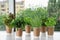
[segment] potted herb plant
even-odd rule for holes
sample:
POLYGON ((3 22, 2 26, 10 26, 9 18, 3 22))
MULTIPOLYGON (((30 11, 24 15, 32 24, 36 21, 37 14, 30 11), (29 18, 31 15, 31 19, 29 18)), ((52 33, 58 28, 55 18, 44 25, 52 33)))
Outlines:
POLYGON ((10 13, 9 15, 5 15, 4 18, 4 20, 3 20, 6 27, 6 31, 7 33, 11 33, 12 32, 12 28, 11 23, 13 19, 13 14, 10 13))
POLYGON ((22 16, 18 16, 20 17, 16 17, 12 22, 11 25, 15 27, 16 29, 16 36, 18 37, 22 37, 22 27, 23 27, 25 23, 22 16))
POLYGON ((25 30, 27 34, 30 34, 31 30, 31 26, 29 22, 30 22, 30 18, 27 17, 23 20, 25 20, 25 30))
POLYGON ((56 18, 54 17, 48 17, 47 22, 46 20, 45 24, 48 28, 48 35, 50 36, 51 34, 51 37, 54 33, 54 28, 56 24, 56 18))
POLYGON ((39 12, 35 9, 34 9, 31 16, 31 24, 33 28, 33 32, 35 37, 39 37, 40 33, 40 29, 42 22, 40 13, 37 13, 39 12))
POLYGON ((27 10, 26 8, 23 12, 22 10, 23 17, 24 15, 25 26, 25 30, 27 34, 30 34, 31 30, 31 23, 30 25, 31 18, 30 18, 32 11, 29 7, 27 10))
POLYGON ((38 7, 37 10, 37 12, 41 15, 42 23, 42 27, 40 29, 42 33, 45 33, 46 31, 46 27, 45 22, 48 16, 47 10, 43 8, 38 7))
POLYGON ((33 27, 34 32, 34 36, 35 36, 39 37, 40 33, 41 22, 42 22, 40 18, 36 16, 32 21, 32 24, 31 24, 34 28, 33 27))

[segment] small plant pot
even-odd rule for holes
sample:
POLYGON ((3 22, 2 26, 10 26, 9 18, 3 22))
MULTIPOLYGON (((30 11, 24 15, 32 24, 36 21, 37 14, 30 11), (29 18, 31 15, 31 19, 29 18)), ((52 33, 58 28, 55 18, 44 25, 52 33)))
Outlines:
POLYGON ((7 26, 6 27, 6 32, 8 33, 12 33, 12 28, 11 28, 7 26))
POLYGON ((53 36, 54 32, 54 27, 48 27, 48 36, 53 36))
POLYGON ((34 35, 35 37, 39 37, 40 35, 40 28, 35 28, 33 29, 34 31, 34 35))
POLYGON ((20 28, 18 28, 16 32, 16 36, 21 37, 22 37, 22 29, 20 28))
POLYGON ((46 32, 47 27, 46 26, 42 26, 41 28, 41 32, 44 33, 46 32))
POLYGON ((30 25, 26 25, 25 28, 26 33, 30 33, 31 31, 31 26, 30 25))

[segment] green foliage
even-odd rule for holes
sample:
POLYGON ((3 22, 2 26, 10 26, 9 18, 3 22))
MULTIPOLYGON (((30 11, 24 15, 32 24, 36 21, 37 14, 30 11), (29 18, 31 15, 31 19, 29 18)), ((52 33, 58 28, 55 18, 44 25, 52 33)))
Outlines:
POLYGON ((42 26, 46 26, 45 23, 45 22, 49 15, 48 14, 47 10, 43 8, 37 8, 37 14, 38 12, 40 17, 41 15, 42 22, 42 26))
POLYGON ((26 25, 32 25, 30 24, 31 20, 32 15, 31 17, 32 14, 32 10, 29 8, 24 10, 19 14, 22 14, 24 18, 25 24, 26 25))
POLYGON ((24 17, 25 25, 31 25, 30 22, 31 22, 31 18, 29 17, 24 17))
POLYGON ((60 0, 58 0, 57 5, 59 11, 60 8, 60 0))
POLYGON ((39 13, 40 14, 42 19, 44 19, 48 17, 48 13, 46 9, 42 8, 37 8, 37 13, 39 13))
POLYGON ((49 13, 53 13, 57 11, 57 9, 56 0, 49 0, 48 7, 48 11, 49 13))
POLYGON ((4 15, 0 14, 0 25, 4 25, 4 20, 5 16, 8 16, 6 14, 2 14, 4 15))
POLYGON ((35 15, 34 18, 30 19, 32 20, 31 23, 32 27, 41 27, 42 20, 36 15, 34 14, 35 15))
POLYGON ((41 15, 41 9, 40 11, 38 7, 36 10, 35 8, 32 12, 31 18, 32 22, 31 20, 31 25, 34 27, 41 27, 42 21, 40 13, 41 15))
POLYGON ((56 0, 49 0, 49 2, 54 3, 56 3, 56 0))
POLYGON ((19 16, 18 16, 11 22, 11 26, 13 26, 17 28, 22 28, 25 24, 24 19, 22 15, 19 16))
POLYGON ((58 17, 60 17, 60 0, 58 0, 56 4, 57 4, 57 7, 58 17))
POLYGON ((52 27, 56 25, 56 18, 52 17, 48 17, 47 21, 45 22, 46 26, 51 27, 52 27))
POLYGON ((14 19, 13 14, 8 14, 10 15, 4 15, 3 20, 4 24, 11 28, 12 28, 11 23, 13 19, 14 19))
POLYGON ((53 17, 57 19, 55 20, 58 20, 59 16, 60 11, 59 13, 59 7, 60 3, 59 0, 58 1, 56 0, 49 0, 48 7, 48 9, 49 17, 53 17))
MULTIPOLYGON (((41 26, 41 22, 43 22, 41 21, 41 16, 40 13, 38 13, 38 11, 35 9, 34 10, 31 10, 31 8, 26 9, 24 11, 21 12, 22 15, 23 15, 24 18, 25 24, 31 25, 32 27, 40 27, 41 26)), ((40 11, 39 12, 40 12, 40 11)))
POLYGON ((31 10, 31 8, 27 9, 21 12, 22 15, 23 15, 24 18, 25 24, 31 25, 32 27, 40 27, 41 26, 41 24, 43 24, 48 16, 47 10, 43 8, 40 8, 40 7, 33 10, 31 10), (43 23, 42 23, 43 22, 43 23))
POLYGON ((0 15, 0 25, 3 25, 3 15, 0 15))

